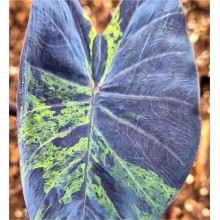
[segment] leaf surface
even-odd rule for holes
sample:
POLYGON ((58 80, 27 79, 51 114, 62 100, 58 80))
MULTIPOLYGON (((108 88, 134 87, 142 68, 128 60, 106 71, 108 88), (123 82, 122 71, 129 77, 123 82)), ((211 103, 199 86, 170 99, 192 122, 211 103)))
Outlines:
POLYGON ((51 1, 35 0, 33 3, 21 58, 18 93, 18 134, 23 191, 30 219, 78 219, 82 220, 91 219, 101 220, 120 219, 159 219, 183 184, 195 158, 200 134, 200 121, 198 113, 198 79, 191 46, 187 35, 185 18, 182 7, 178 0, 123 0, 116 9, 110 23, 102 35, 97 34, 89 19, 77 1, 51 1))

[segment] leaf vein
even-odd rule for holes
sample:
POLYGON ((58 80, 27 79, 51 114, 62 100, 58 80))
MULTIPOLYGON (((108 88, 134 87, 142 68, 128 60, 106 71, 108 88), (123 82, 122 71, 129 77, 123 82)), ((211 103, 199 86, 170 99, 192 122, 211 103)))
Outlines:
POLYGON ((168 147, 155 137, 152 135, 148 133, 147 133, 138 127, 134 125, 129 122, 122 119, 111 113, 110 115, 109 110, 104 107, 100 105, 96 107, 98 107, 107 115, 109 116, 116 121, 127 126, 131 128, 135 131, 139 133, 141 135, 146 137, 147 138, 152 140, 156 143, 160 145, 171 155, 177 160, 184 166, 185 164, 177 154, 171 151, 168 147))
POLYGON ((167 96, 157 97, 159 96, 149 96, 139 95, 127 94, 123 94, 111 92, 101 92, 100 95, 107 96, 109 95, 120 99, 125 99, 142 100, 144 99, 149 100, 158 101, 162 101, 164 100, 178 103, 193 107, 194 107, 191 103, 181 100, 179 100, 179 99, 167 96))
POLYGON ((108 80, 113 81, 113 79, 118 78, 120 76, 125 74, 131 70, 132 70, 139 66, 155 59, 158 59, 166 56, 173 55, 178 55, 183 54, 186 52, 178 51, 172 51, 165 53, 151 57, 148 57, 138 62, 133 65, 128 67, 129 68, 123 69, 124 70, 118 72, 117 75, 115 75, 111 78, 108 80))

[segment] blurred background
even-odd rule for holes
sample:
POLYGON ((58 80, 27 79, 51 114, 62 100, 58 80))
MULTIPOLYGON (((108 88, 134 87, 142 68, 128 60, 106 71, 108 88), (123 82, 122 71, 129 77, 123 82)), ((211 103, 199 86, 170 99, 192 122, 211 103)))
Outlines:
MULTIPOLYGON (((210 127, 209 113, 210 81, 209 63, 210 53, 210 37, 209 32, 210 28, 209 7, 210 5, 209 0, 181 0, 185 11, 187 22, 187 26, 190 40, 193 46, 200 82, 200 113, 202 121, 202 127, 201 136, 197 158, 189 174, 183 187, 175 200, 168 209, 162 220, 208 220, 210 215, 210 186, 209 169, 210 127)), ((10 94, 9 100, 16 102, 16 95, 18 75, 19 68, 18 68, 21 51, 31 5, 31 1, 10 0, 10 16, 9 20, 10 26, 10 66, 9 70, 10 94)), ((9 157, 10 174, 9 178, 10 184, 10 220, 20 219, 24 220, 28 219, 22 192, 20 177, 19 162, 19 155, 17 143, 16 117, 10 115, 10 159, 9 157)), ((83 8, 90 17, 93 24, 98 32, 102 33, 108 24, 115 7, 119 4, 119 0, 79 0, 83 8)))

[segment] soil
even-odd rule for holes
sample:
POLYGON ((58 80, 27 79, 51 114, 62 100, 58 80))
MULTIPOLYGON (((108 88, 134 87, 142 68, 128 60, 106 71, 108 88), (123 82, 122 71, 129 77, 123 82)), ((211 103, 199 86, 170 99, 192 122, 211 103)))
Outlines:
MULTIPOLYGON (((209 12, 209 0, 196 1, 182 0, 187 19, 189 37, 194 49, 195 57, 200 79, 201 96, 200 99, 200 113, 202 121, 202 129, 198 155, 196 160, 183 187, 173 203, 171 204, 162 220, 208 220, 210 215, 210 204, 209 199, 210 197, 209 158, 209 100, 210 89, 209 83, 210 79, 209 68, 209 46, 210 40, 209 31, 210 27, 209 12)), ((31 3, 30 1, 10 1, 10 71, 9 75, 10 87, 10 95, 9 99, 16 102, 16 94, 18 75, 18 70, 20 55, 28 19, 31 3)), ((19 159, 19 154, 17 144, 16 117, 10 115, 10 145, 9 149, 10 153, 10 174, 9 178, 10 182, 10 220, 20 219, 27 220, 27 212, 24 201, 23 196, 20 178, 19 159)), ((91 18, 92 22, 99 33, 103 32, 105 28, 110 20, 113 9, 118 4, 119 0, 96 0, 92 1, 84 0, 80 0, 81 5, 91 18)))

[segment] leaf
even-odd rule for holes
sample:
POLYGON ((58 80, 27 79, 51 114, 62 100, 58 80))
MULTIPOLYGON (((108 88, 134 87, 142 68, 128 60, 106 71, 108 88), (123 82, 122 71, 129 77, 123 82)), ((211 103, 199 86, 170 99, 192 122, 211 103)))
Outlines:
POLYGON ((109 25, 102 35, 98 35, 77 1, 51 1, 35 0, 33 3, 21 58, 18 94, 18 134, 22 182, 25 200, 30 219, 81 219, 109 220, 114 219, 160 219, 166 209, 183 184, 195 158, 200 134, 200 122, 198 110, 198 79, 191 46, 187 35, 185 18, 182 7, 178 0, 139 0, 131 1, 123 0, 116 9, 109 25))

